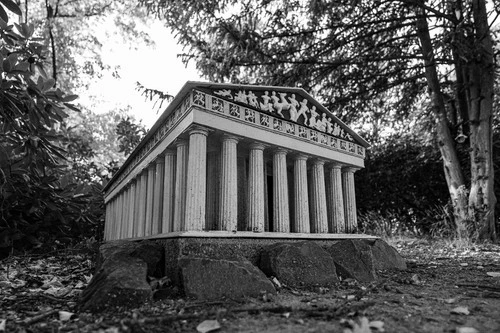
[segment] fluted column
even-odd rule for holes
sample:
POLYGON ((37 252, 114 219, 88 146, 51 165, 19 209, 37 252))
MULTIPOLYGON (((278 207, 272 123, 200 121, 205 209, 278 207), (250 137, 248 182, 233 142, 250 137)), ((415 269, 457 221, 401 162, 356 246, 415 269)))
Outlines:
POLYGON ((128 231, 128 220, 127 216, 128 210, 129 186, 125 186, 122 193, 121 215, 121 217, 120 239, 126 238, 126 235, 128 231))
POLYGON ((135 192, 134 209, 134 216, 133 233, 133 237, 138 237, 141 233, 140 229, 141 229, 140 221, 141 219, 140 217, 141 209, 140 207, 141 205, 142 185, 143 187, 141 174, 136 175, 136 188, 135 192))
POLYGON ((327 205, 328 211, 329 231, 333 233, 344 233, 345 231, 344 206, 342 186, 341 169, 341 164, 335 163, 330 165, 328 170, 327 193, 327 205))
POLYGON ((145 202, 146 200, 145 217, 145 221, 144 236, 148 236, 152 235, 153 215, 153 196, 154 192, 155 174, 155 163, 153 162, 148 165, 147 170, 147 184, 146 195, 145 202))
POLYGON ((177 150, 176 163, 176 172, 175 193, 174 216, 173 232, 179 231, 185 230, 185 222, 186 191, 187 168, 188 162, 188 142, 184 140, 178 140, 176 143, 177 150))
POLYGON ((142 170, 140 177, 140 181, 141 185, 140 187, 139 204, 139 208, 138 215, 139 213, 137 224, 138 237, 142 237, 145 236, 146 228, 146 216, 147 198, 148 176, 148 172, 147 168, 142 170))
POLYGON ((106 239, 108 240, 112 240, 112 235, 114 224, 114 219, 115 214, 114 209, 114 198, 113 198, 108 202, 109 210, 109 215, 107 223, 107 228, 106 232, 107 236, 106 239))
POLYGON ((164 156, 159 156, 155 162, 155 169, 153 195, 153 201, 152 224, 152 234, 156 235, 161 233, 162 223, 163 196, 164 188, 164 156))
POLYGON ((312 221, 311 225, 312 229, 311 232, 318 233, 328 233, 328 222, 327 217, 326 196, 325 184, 324 167, 324 160, 315 159, 312 163, 312 191, 311 196, 312 204, 311 206, 312 210, 311 215, 312 221))
POLYGON ((135 179, 131 181, 129 191, 129 195, 127 219, 128 230, 127 231, 127 238, 131 238, 135 235, 133 235, 134 221, 135 223, 134 217, 135 201, 136 193, 135 195, 136 189, 136 181, 135 179))
POLYGON ((259 232, 264 232, 264 166, 263 153, 265 146, 259 143, 253 143, 248 147, 250 148, 249 161, 249 172, 248 195, 248 205, 247 220, 248 218, 247 226, 248 230, 259 232))
POLYGON ((295 156, 294 167, 294 202, 295 216, 294 231, 300 233, 310 233, 309 201, 308 194, 307 169, 307 156, 299 154, 295 156))
POLYGON ((120 239, 121 237, 122 221, 122 217, 123 197, 123 191, 121 191, 117 196, 117 221, 115 231, 115 239, 120 239))
POLYGON ((342 169, 342 186, 344 198, 345 223, 346 227, 346 233, 354 233, 357 229, 357 222, 356 201, 355 194, 354 173, 359 169, 351 167, 347 167, 342 169))
POLYGON ((206 209, 205 230, 216 230, 220 229, 220 223, 219 219, 220 209, 220 181, 220 148, 216 146, 216 149, 207 152, 207 176, 206 199, 206 209))
POLYGON ((238 204, 238 194, 237 171, 237 146, 238 140, 236 137, 229 135, 225 135, 222 137, 221 158, 221 182, 220 205, 219 220, 221 224, 221 230, 233 231, 237 230, 238 204))
POLYGON ((161 232, 163 233, 170 232, 174 231, 174 210, 176 182, 176 152, 172 150, 166 150, 164 153, 164 166, 163 189, 163 198, 162 219, 162 223, 161 232))
POLYGON ((207 147, 207 142, 208 130, 202 127, 196 126, 189 133, 189 151, 187 181, 186 206, 185 216, 186 230, 203 230, 205 226, 206 200, 206 169, 207 147))
POLYGON ((105 206, 105 215, 104 234, 104 240, 109 240, 109 231, 111 223, 111 201, 108 201, 105 206))
POLYGON ((273 206, 274 232, 290 232, 289 204, 288 189, 288 183, 286 159, 287 150, 280 148, 274 149, 273 162, 273 206))

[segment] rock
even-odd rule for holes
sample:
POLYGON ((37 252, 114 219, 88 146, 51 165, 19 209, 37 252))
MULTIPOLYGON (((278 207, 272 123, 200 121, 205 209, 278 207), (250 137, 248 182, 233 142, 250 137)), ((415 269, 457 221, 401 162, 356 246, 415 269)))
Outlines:
POLYGON ((162 269, 164 249, 162 245, 152 241, 147 241, 147 240, 138 242, 123 240, 105 242, 99 249, 99 255, 97 263, 97 270, 104 261, 118 254, 125 254, 129 256, 141 259, 148 264, 148 276, 155 276, 164 270, 162 269))
POLYGON ((278 243, 264 248, 261 255, 260 266, 261 270, 267 275, 276 277, 282 283, 291 287, 303 287, 309 289, 314 289, 318 287, 331 287, 339 282, 336 272, 335 264, 331 256, 323 249, 313 241, 306 241, 297 243, 278 243))
POLYGON ((341 240, 326 249, 335 262, 337 274, 344 279, 349 278, 353 278, 360 282, 370 282, 376 279, 376 276, 371 247, 361 240, 341 240))
POLYGON ((162 247, 153 242, 145 241, 141 242, 121 241, 109 242, 101 246, 97 269, 92 279, 87 287, 82 293, 80 300, 80 309, 83 311, 98 312, 108 308, 119 307, 129 308, 130 307, 136 307, 143 303, 152 299, 153 292, 147 280, 147 276, 156 271, 163 254, 162 247))
POLYGON ((404 270, 408 268, 405 261, 397 251, 396 249, 388 244, 384 240, 377 239, 377 240, 370 242, 373 258, 374 267, 378 270, 383 269, 395 269, 404 270))
POLYGON ((186 296, 196 298, 202 300, 212 300, 224 298, 237 299, 241 299, 245 297, 258 297, 269 293, 276 294, 276 291, 273 285, 259 269, 243 258, 217 258, 195 257, 184 257, 179 260, 179 264, 184 291, 186 296))

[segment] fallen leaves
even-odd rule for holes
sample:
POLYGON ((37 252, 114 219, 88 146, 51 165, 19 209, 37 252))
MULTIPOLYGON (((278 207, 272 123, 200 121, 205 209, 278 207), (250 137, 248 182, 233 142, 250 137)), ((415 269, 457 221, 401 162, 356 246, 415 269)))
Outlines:
POLYGON ((196 327, 196 330, 201 333, 206 333, 214 331, 220 329, 221 327, 220 323, 216 320, 206 320, 202 322, 196 327))
POLYGON ((465 315, 469 315, 470 313, 468 307, 463 306, 459 306, 454 308, 450 311, 452 314, 465 315))
POLYGON ((381 321, 371 321, 366 317, 362 317, 357 320, 350 319, 346 320, 346 319, 341 320, 340 324, 345 327, 343 333, 366 333, 383 332, 385 331, 384 327, 384 323, 381 321))

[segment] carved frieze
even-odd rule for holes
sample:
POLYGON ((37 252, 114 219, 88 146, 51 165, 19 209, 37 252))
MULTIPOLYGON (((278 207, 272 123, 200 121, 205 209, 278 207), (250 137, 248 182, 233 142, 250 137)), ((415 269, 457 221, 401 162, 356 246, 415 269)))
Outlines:
POLYGON ((343 139, 349 141, 354 142, 352 135, 347 132, 326 113, 317 110, 316 106, 306 98, 298 97, 295 93, 282 92, 271 90, 257 91, 241 89, 242 90, 221 89, 213 90, 213 94, 230 101, 241 103, 266 112, 272 113, 284 119, 301 124, 314 129, 343 139))

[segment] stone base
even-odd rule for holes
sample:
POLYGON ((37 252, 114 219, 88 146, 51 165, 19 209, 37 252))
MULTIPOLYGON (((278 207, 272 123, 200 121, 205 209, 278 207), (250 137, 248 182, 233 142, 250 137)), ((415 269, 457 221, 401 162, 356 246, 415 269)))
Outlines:
POLYGON ((165 251, 165 275, 169 277, 175 286, 182 287, 182 281, 179 262, 182 258, 191 257, 220 258, 245 258, 257 267, 261 267, 260 262, 261 255, 264 249, 276 243, 295 243, 307 241, 313 241, 328 252, 330 252, 332 247, 343 240, 353 240, 371 245, 375 244, 379 239, 378 237, 356 234, 310 234, 262 232, 264 233, 244 232, 236 232, 236 233, 221 231, 195 232, 191 231, 165 234, 149 237, 164 245, 165 251))

